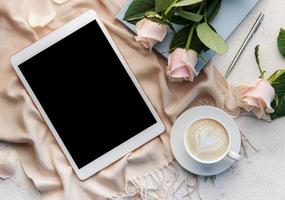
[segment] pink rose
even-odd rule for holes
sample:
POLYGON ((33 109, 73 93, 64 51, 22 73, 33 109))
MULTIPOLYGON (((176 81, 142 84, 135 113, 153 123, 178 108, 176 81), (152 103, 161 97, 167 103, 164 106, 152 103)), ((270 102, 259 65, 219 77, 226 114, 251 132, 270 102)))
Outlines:
POLYGON ((240 107, 244 108, 245 110, 249 112, 251 111, 255 114, 258 119, 263 119, 268 120, 270 119, 268 115, 268 113, 272 113, 275 111, 274 110, 271 106, 271 102, 272 102, 275 96, 275 91, 268 81, 262 79, 258 79, 253 85, 249 86, 241 86, 234 88, 234 92, 236 93, 239 103, 240 107))
POLYGON ((195 69, 194 67, 196 66, 198 60, 198 56, 196 52, 195 51, 190 49, 190 50, 180 48, 176 48, 170 55, 169 53, 168 61, 167 74, 170 80, 173 81, 179 81, 179 82, 184 80, 191 81, 191 83, 198 74, 195 69))
POLYGON ((136 28, 137 36, 135 37, 136 41, 137 41, 142 44, 143 47, 151 50, 153 46, 157 43, 162 41, 165 37, 167 32, 167 25, 162 25, 152 21, 145 18, 136 23, 136 28))

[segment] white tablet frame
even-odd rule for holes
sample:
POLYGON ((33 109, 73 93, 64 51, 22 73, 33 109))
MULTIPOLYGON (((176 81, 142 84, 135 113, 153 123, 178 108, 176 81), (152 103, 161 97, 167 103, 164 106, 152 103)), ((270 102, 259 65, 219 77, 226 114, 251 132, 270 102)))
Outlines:
POLYGON ((130 152, 136 149, 147 142, 161 134, 165 129, 165 127, 148 98, 141 87, 118 49, 112 39, 105 27, 97 15, 94 10, 89 10, 73 20, 34 43, 20 51, 9 59, 13 67, 35 104, 54 136, 69 162, 80 180, 84 180, 106 167, 130 152), (127 72, 150 110, 157 121, 155 124, 126 141, 83 167, 79 169, 73 159, 44 110, 18 66, 32 57, 61 40, 67 36, 88 24, 94 20, 96 20, 121 62, 127 72))

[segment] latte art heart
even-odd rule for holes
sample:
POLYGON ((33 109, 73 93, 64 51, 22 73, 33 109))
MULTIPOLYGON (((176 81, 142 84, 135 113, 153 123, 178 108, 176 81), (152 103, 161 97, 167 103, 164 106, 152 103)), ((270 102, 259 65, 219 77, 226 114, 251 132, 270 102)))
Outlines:
POLYGON ((221 144, 223 139, 222 136, 215 132, 216 131, 214 128, 210 127, 202 127, 200 131, 200 134, 197 135, 199 136, 195 138, 196 140, 197 149, 199 152, 208 151, 213 151, 217 149, 220 145, 218 144, 221 144))
POLYGON ((227 132, 225 128, 218 122, 214 120, 210 119, 202 119, 195 122, 188 128, 187 133, 188 135, 187 140, 187 144, 192 154, 201 160, 210 161, 215 160, 221 157, 227 150, 229 144, 229 140, 227 132))

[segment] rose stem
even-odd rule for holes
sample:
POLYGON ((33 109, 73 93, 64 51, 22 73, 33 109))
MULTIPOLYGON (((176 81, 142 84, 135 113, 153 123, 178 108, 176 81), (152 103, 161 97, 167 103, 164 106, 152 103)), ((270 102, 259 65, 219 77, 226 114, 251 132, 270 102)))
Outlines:
MULTIPOLYGON (((191 43, 193 37, 194 31, 196 27, 196 24, 193 24, 189 32, 189 33, 186 44, 185 48, 188 49, 190 49, 191 43)), ((197 14, 200 14, 203 8, 204 4, 205 3, 201 3, 201 4, 198 11, 197 10, 197 14)))
POLYGON ((171 12, 174 7, 172 6, 179 0, 174 0, 171 4, 166 10, 165 12, 165 16, 166 16, 171 12))
POLYGON ((257 45, 255 48, 255 53, 256 63, 257 63, 260 74, 260 78, 263 79, 264 79, 264 77, 265 71, 263 70, 259 60, 259 46, 261 45, 257 45))

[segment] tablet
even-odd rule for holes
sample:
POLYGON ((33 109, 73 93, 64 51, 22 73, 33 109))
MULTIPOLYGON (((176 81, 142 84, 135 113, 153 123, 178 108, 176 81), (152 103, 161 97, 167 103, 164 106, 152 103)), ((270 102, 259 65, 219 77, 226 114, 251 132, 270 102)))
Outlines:
POLYGON ((90 10, 84 13, 70 22, 19 52, 10 59, 12 65, 19 77, 54 136, 79 179, 84 180, 115 161, 162 133, 165 128, 161 120, 141 87, 102 23, 94 11, 90 10))

